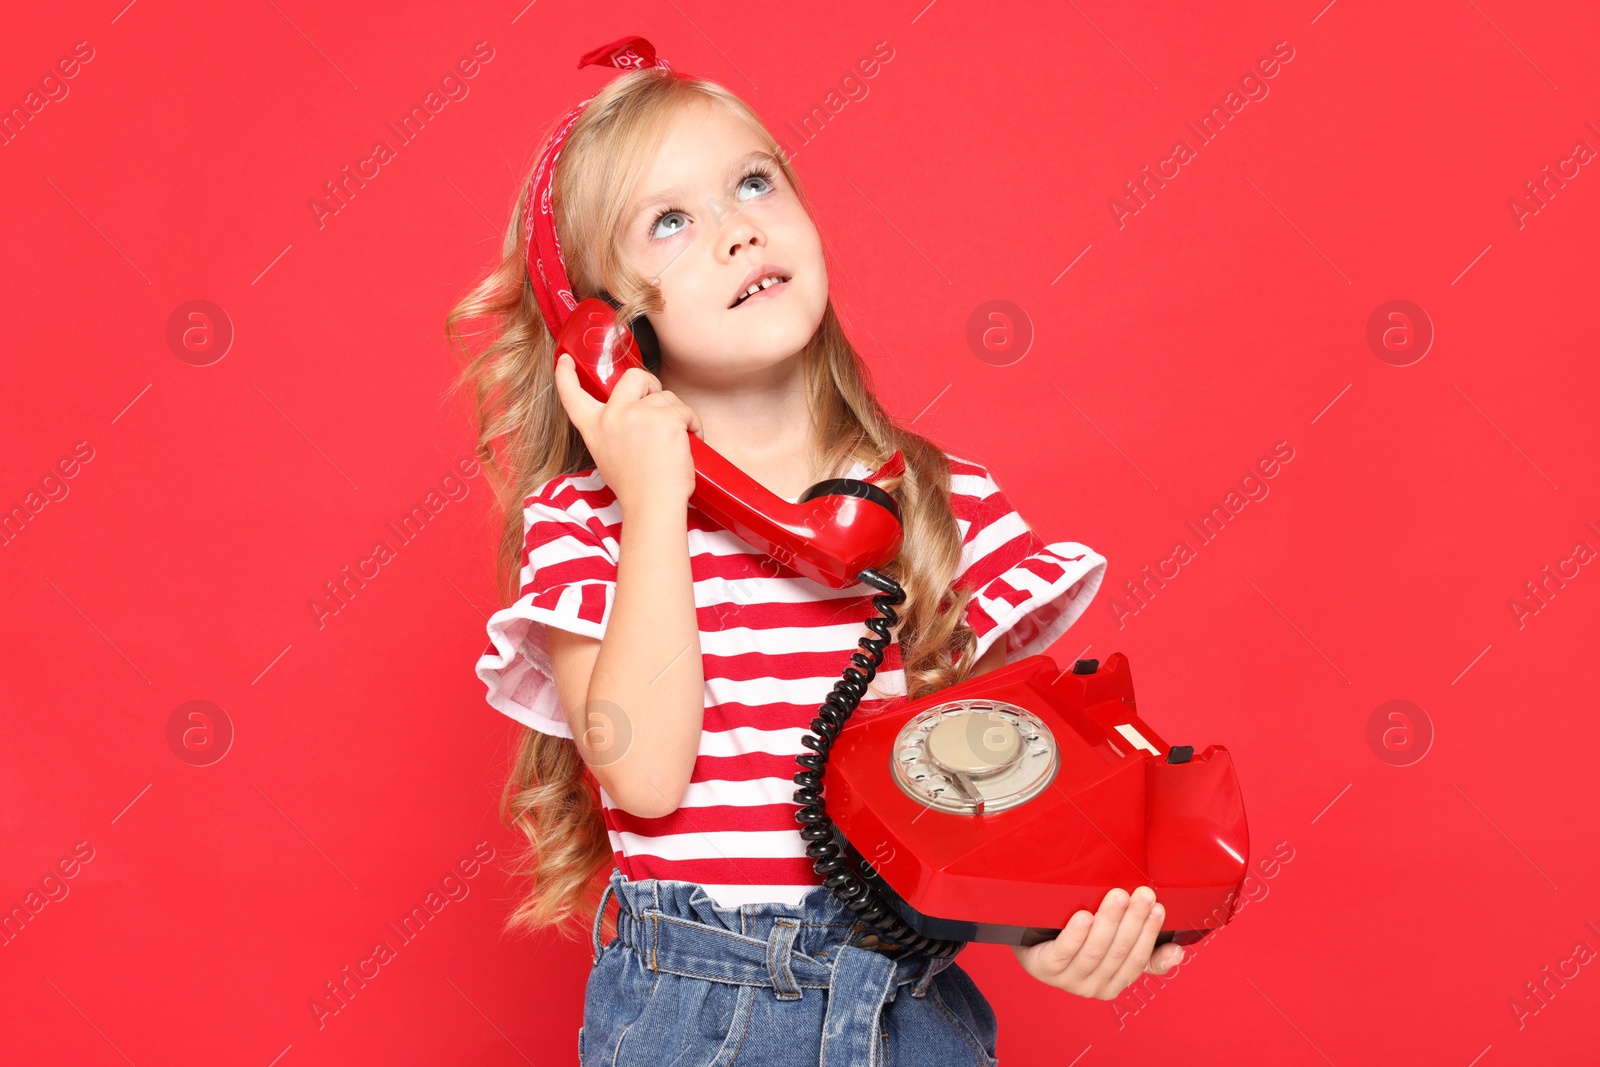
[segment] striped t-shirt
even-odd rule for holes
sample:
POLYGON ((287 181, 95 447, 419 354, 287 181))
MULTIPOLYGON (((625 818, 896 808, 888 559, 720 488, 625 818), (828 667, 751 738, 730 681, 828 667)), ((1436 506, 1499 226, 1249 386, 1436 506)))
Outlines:
MULTIPOLYGON (((800 740, 865 635, 874 590, 860 583, 835 591, 765 557, 690 505, 687 533, 705 681, 703 727, 691 780, 676 812, 660 818, 641 818, 620 809, 602 788, 600 794, 616 865, 628 879, 669 879, 698 883, 723 907, 762 902, 798 904, 805 891, 820 884, 795 820, 796 756, 810 751, 800 740)), ((487 626, 490 643, 475 666, 491 706, 533 729, 561 737, 572 737, 553 682, 546 626, 602 639, 613 604, 619 554, 621 507, 596 468, 550 479, 525 498, 520 600, 492 615, 487 626)), ((1084 612, 1104 578, 1106 559, 1081 543, 1066 541, 1045 544, 1023 520, 984 465, 948 454, 951 461, 951 504, 964 542, 955 587, 975 589, 965 617, 977 635, 979 656, 1004 635, 1007 662, 1043 652, 1084 612)), ((891 643, 875 679, 853 718, 866 718, 906 690, 898 643, 891 643)), ((846 477, 865 478, 874 471, 858 462, 846 477)))

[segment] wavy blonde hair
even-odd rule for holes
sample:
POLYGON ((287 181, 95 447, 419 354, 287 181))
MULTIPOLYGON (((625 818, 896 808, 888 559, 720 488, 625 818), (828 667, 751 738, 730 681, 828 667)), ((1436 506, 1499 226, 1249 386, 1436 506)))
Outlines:
MULTIPOLYGON (((803 355, 809 406, 815 422, 813 470, 836 477, 857 460, 876 469, 898 449, 906 460, 906 473, 881 484, 899 500, 905 534, 900 555, 882 570, 906 590, 897 633, 909 697, 916 698, 961 681, 972 668, 977 638, 962 619, 970 591, 952 589, 963 543, 950 504, 950 465, 943 448, 896 422, 872 396, 867 368, 847 338, 830 302, 803 355)), ((547 480, 596 466, 581 436, 570 422, 554 388, 554 340, 541 315, 528 277, 523 216, 531 167, 517 193, 496 266, 447 314, 445 337, 460 360, 460 372, 449 393, 471 387, 479 455, 504 517, 495 571, 502 605, 519 599, 524 500, 547 480), (484 344, 473 356, 462 326, 481 319, 484 344)), ((679 109, 708 100, 748 123, 772 153, 809 214, 810 205, 785 153, 749 106, 718 84, 655 67, 616 76, 590 101, 569 133, 552 179, 552 206, 575 296, 581 299, 604 290, 618 299, 620 321, 663 310, 660 292, 623 264, 616 244, 626 199, 653 156, 663 132, 679 109)), ((517 748, 501 798, 501 821, 526 836, 527 846, 514 862, 526 890, 505 922, 505 929, 533 932, 550 926, 569 938, 584 934, 614 861, 596 783, 572 741, 517 724, 517 748)))

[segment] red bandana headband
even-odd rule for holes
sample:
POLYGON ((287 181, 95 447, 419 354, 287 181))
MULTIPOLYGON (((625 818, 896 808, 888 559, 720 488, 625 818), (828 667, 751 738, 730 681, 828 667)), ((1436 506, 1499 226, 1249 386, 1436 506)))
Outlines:
MULTIPOLYGON (((567 135, 586 105, 592 100, 592 96, 572 109, 550 138, 533 174, 524 208, 525 236, 530 280, 543 317, 553 335, 557 335, 577 304, 563 259, 551 205, 551 185, 554 169, 567 135)), ((578 68, 593 64, 609 66, 626 71, 654 67, 673 69, 667 61, 657 56, 653 45, 643 37, 629 36, 592 50, 579 60, 578 68)))

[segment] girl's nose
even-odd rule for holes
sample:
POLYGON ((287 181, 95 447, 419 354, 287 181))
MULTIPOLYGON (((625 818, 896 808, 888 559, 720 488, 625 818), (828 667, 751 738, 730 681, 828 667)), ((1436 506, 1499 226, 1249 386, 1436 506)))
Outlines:
POLYGON ((743 246, 762 246, 765 240, 764 233, 741 211, 736 209, 722 218, 718 240, 722 255, 730 259, 743 246))

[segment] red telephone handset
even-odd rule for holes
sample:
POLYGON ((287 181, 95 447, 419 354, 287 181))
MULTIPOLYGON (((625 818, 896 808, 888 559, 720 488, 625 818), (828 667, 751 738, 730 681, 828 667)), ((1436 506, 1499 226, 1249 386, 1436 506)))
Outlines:
MULTIPOLYGON (((1126 657, 1080 661, 1064 672, 1046 655, 1031 656, 844 728, 881 663, 905 592, 877 569, 897 556, 903 535, 897 501, 872 481, 834 478, 814 485, 794 504, 772 494, 691 433, 696 482, 691 502, 741 539, 801 574, 839 590, 860 581, 879 590, 861 647, 800 741, 813 753, 797 756, 797 818, 816 872, 844 904, 879 934, 881 943, 942 957, 954 955, 968 940, 1027 945, 1056 935, 1076 910, 1095 911, 1109 888, 1150 884, 1167 911, 1163 941, 1191 942, 1231 919, 1246 872, 1248 836, 1238 779, 1226 748, 1169 746, 1136 714, 1126 657), (836 757, 825 803, 821 784, 834 748, 836 757)), ((585 391, 604 402, 628 367, 644 366, 639 343, 655 344, 646 319, 616 330, 615 304, 591 297, 580 302, 557 337, 556 354, 570 353, 585 391)), ((899 451, 872 477, 882 480, 905 470, 899 451)))
MULTIPOLYGON (((894 498, 871 481, 833 478, 813 485, 794 504, 784 500, 733 465, 693 433, 689 437, 697 481, 690 501, 718 524, 785 566, 831 588, 842 589, 860 581, 860 572, 884 566, 898 554, 903 539, 898 505, 894 498)), ((645 366, 632 330, 613 330, 616 309, 600 298, 581 300, 557 337, 556 357, 565 352, 572 355, 579 379, 589 394, 604 403, 626 369, 645 366)), ((881 481, 904 471, 903 455, 898 450, 872 477, 881 481)))

